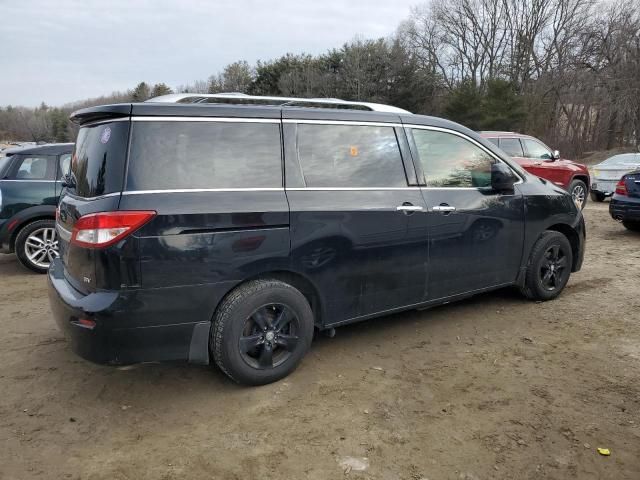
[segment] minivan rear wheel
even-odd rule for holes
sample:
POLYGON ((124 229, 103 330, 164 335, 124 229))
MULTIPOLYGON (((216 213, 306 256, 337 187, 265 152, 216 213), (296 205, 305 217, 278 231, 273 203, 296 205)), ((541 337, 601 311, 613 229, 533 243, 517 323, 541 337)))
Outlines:
POLYGON ((314 324, 313 313, 305 296, 292 286, 282 281, 271 279, 263 279, 250 281, 238 287, 223 300, 214 317, 211 331, 210 346, 211 353, 216 363, 223 372, 236 382, 249 385, 261 385, 273 382, 285 377, 295 369, 308 350, 313 336, 314 324))
POLYGON ((561 293, 569 280, 573 259, 571 246, 566 236, 559 232, 546 230, 536 242, 531 252, 525 276, 525 281, 521 289, 522 293, 529 299, 543 301, 554 299, 561 293))
POLYGON ((16 237, 15 246, 16 255, 21 264, 32 271, 39 273, 46 273, 53 259, 58 257, 58 240, 55 228, 55 220, 51 219, 44 219, 35 221, 28 224, 21 229, 16 237))

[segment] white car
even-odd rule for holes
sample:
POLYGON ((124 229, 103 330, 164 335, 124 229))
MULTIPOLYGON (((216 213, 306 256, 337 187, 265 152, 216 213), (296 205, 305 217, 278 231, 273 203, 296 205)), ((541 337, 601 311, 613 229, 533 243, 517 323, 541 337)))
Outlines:
POLYGON ((601 202, 607 197, 612 195, 615 191, 616 185, 622 176, 632 171, 640 168, 640 153, 628 153, 615 155, 592 167, 591 174, 592 185, 591 186, 591 197, 593 201, 601 202))

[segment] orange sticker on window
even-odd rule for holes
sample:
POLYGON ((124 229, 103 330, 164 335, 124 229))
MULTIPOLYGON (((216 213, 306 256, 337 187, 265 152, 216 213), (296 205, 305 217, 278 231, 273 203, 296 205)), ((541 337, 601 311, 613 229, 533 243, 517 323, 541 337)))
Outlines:
POLYGON ((356 146, 351 146, 350 148, 350 152, 351 156, 358 156, 358 147, 356 146))

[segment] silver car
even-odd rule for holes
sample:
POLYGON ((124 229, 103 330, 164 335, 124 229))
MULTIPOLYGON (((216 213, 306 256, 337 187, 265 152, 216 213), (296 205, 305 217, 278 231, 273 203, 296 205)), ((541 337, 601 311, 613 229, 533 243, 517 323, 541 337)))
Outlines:
POLYGON ((622 176, 632 171, 640 168, 640 153, 628 153, 615 155, 592 167, 591 170, 591 178, 592 182, 591 189, 591 197, 593 201, 602 202, 607 196, 611 196, 615 191, 616 185, 622 176))

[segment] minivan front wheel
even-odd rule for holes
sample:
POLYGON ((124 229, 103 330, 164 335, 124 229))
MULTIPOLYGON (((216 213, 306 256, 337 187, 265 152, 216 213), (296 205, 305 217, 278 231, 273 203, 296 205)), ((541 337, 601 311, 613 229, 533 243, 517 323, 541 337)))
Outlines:
POLYGON ((308 302, 302 293, 290 285, 278 280, 266 279, 250 281, 238 287, 223 300, 214 317, 210 341, 210 350, 216 363, 222 371, 235 381, 242 384, 259 385, 270 383, 285 377, 295 369, 310 347, 314 326, 313 314, 308 302))
POLYGON ((58 257, 59 252, 58 247, 58 240, 55 228, 55 221, 52 219, 45 219, 32 222, 23 227, 19 232, 16 238, 15 245, 15 249, 17 257, 21 264, 32 271, 39 273, 46 273, 53 259, 58 257))
POLYGON ((571 246, 566 236, 559 232, 553 231, 545 231, 536 242, 531 252, 525 276, 525 281, 521 289, 522 293, 529 299, 544 301, 556 298, 562 291, 569 280, 573 259, 571 246))

